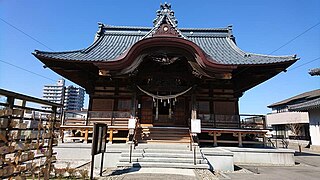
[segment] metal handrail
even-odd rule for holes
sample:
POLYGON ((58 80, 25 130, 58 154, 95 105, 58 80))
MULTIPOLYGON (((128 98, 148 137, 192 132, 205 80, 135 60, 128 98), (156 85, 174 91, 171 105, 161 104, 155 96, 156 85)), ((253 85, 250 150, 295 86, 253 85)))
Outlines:
POLYGON ((192 151, 192 145, 193 147, 193 153, 194 165, 198 164, 197 163, 196 160, 197 162, 196 155, 196 147, 197 147, 199 143, 199 139, 196 133, 191 133, 190 129, 189 131, 190 137, 190 151, 192 151))
POLYGON ((133 132, 134 133, 130 134, 130 128, 129 131, 129 141, 130 145, 129 156, 129 163, 133 162, 132 161, 132 145, 134 145, 133 149, 135 149, 137 141, 136 142, 136 138, 137 128, 139 123, 137 122, 139 122, 137 118, 135 125, 135 129, 134 127, 133 132))

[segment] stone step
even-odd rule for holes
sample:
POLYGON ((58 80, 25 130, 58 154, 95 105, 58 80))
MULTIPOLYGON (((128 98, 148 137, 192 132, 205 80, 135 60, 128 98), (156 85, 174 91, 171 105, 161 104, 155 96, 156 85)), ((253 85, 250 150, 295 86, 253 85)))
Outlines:
MULTIPOLYGON (((193 154, 193 151, 191 151, 187 149, 183 150, 179 149, 146 149, 148 148, 144 149, 144 152, 147 153, 167 153, 182 154, 193 154)), ((198 149, 197 148, 196 153, 200 154, 200 150, 198 149)))
POLYGON ((137 147, 136 145, 136 149, 158 149, 165 150, 163 149, 170 150, 189 150, 190 144, 171 144, 165 143, 151 144, 143 143, 139 143, 137 147))
POLYGON ((149 140, 142 140, 138 142, 145 143, 151 143, 158 144, 156 143, 171 144, 180 144, 178 143, 183 144, 190 144, 190 140, 182 139, 184 140, 162 140, 156 139, 153 139, 149 140))
MULTIPOLYGON (((187 163, 192 164, 194 163, 194 159, 192 158, 159 158, 147 157, 143 158, 139 157, 140 158, 135 157, 130 159, 132 160, 130 161, 135 162, 150 162, 173 163, 187 163)), ((199 164, 206 164, 208 163, 207 160, 203 159, 196 159, 196 163, 199 164)), ((120 162, 129 162, 130 158, 128 157, 121 157, 120 160, 120 162)))
POLYGON ((189 133, 188 131, 184 131, 178 130, 177 131, 173 130, 165 130, 167 129, 161 130, 148 130, 144 129, 143 128, 142 133, 150 133, 165 134, 189 134, 189 133))
POLYGON ((174 140, 168 141, 170 140, 140 140, 139 143, 143 143, 154 144, 183 144, 187 145, 191 143, 188 141, 179 141, 179 142, 174 140))
MULTIPOLYGON (((136 154, 141 153, 141 154, 150 153, 166 153, 171 154, 169 153, 176 154, 193 154, 193 151, 185 150, 179 150, 163 149, 132 149, 132 153, 138 153, 136 154)), ((128 153, 129 153, 130 150, 128 149, 117 149, 118 152, 122 152, 123 154, 128 153)), ((201 154, 200 151, 196 151, 196 154, 201 154)), ((110 152, 112 152, 111 150, 110 152)))
MULTIPOLYGON (((149 157, 166 158, 193 158, 194 155, 192 154, 181 154, 165 153, 142 153, 144 154, 140 153, 132 153, 131 157, 149 157)), ((131 155, 128 153, 121 153, 121 157, 128 157, 131 155)), ((196 155, 197 159, 203 159, 202 154, 198 153, 196 155)))
POLYGON ((181 136, 183 137, 173 136, 165 136, 167 137, 161 136, 150 136, 148 137, 143 137, 144 140, 174 140, 178 141, 181 140, 185 140, 190 141, 190 138, 189 137, 185 137, 181 136))
POLYGON ((122 162, 118 162, 117 165, 117 167, 135 167, 152 168, 174 168, 191 169, 209 169, 209 165, 207 164, 196 164, 198 165, 183 163, 163 163, 145 162, 136 162, 132 163, 122 162))
POLYGON ((143 133, 142 136, 150 136, 161 137, 165 136, 166 137, 186 137, 190 138, 189 134, 178 134, 168 133, 164 134, 163 132, 163 134, 157 133, 143 133))

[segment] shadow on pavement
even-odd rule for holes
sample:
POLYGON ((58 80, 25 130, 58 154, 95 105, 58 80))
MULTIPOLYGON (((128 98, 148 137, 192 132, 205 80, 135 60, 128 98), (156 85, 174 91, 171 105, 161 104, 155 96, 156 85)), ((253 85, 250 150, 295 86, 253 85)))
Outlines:
POLYGON ((293 155, 298 156, 320 156, 320 154, 311 153, 307 152, 295 152, 295 154, 293 155))
POLYGON ((118 169, 112 172, 109 176, 118 175, 126 174, 127 173, 139 171, 141 167, 137 167, 131 168, 133 167, 127 167, 129 168, 122 169, 118 169))

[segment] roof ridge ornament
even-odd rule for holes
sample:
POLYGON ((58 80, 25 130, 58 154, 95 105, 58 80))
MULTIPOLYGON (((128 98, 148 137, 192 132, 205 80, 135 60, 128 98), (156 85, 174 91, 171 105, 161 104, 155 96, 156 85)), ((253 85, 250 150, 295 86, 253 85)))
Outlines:
POLYGON ((171 4, 165 2, 164 4, 160 4, 160 8, 161 9, 157 10, 157 15, 156 20, 155 18, 153 22, 154 26, 144 37, 140 38, 143 39, 156 36, 173 36, 178 37, 185 38, 181 31, 177 28, 177 24, 178 22, 174 15, 174 11, 172 10, 171 9, 171 4))
POLYGON ((155 26, 160 22, 158 21, 162 21, 163 18, 161 18, 165 16, 169 18, 170 18, 172 22, 174 27, 176 27, 178 23, 178 21, 175 17, 174 15, 174 11, 172 10, 171 9, 171 4, 166 2, 164 4, 160 4, 160 9, 156 11, 157 15, 157 16, 153 21, 154 26, 155 26))
POLYGON ((98 23, 98 28, 99 28, 97 32, 98 37, 99 36, 103 35, 104 31, 103 28, 104 30, 105 26, 103 23, 99 22, 98 23))

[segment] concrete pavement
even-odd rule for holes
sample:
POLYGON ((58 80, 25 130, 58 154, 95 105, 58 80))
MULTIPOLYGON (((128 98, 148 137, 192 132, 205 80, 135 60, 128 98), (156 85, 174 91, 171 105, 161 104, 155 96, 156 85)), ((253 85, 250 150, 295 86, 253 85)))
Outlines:
MULTIPOLYGON (((175 179, 173 180, 181 179, 185 180, 198 179, 198 180, 205 179, 220 179, 253 180, 260 179, 258 180, 271 179, 280 179, 284 180, 305 179, 311 180, 316 179, 320 179, 320 153, 312 152, 307 149, 303 149, 303 152, 295 154, 296 165, 287 167, 273 166, 240 166, 240 169, 234 172, 217 172, 215 176, 211 172, 207 171, 198 172, 191 169, 157 168, 152 168, 124 169, 108 169, 104 172, 103 177, 97 179, 122 179, 126 180, 135 179, 175 179)), ((71 162, 74 167, 78 166, 83 162, 89 162, 91 157, 90 155, 91 151, 91 144, 73 143, 60 144, 54 149, 59 153, 57 154, 58 162, 71 162)))
POLYGON ((268 167, 264 166, 239 166, 252 172, 250 173, 236 173, 238 172, 230 173, 225 173, 230 179, 249 180, 254 180, 258 179, 260 180, 269 179, 267 180, 273 179, 290 180, 301 179, 316 180, 320 179, 320 153, 307 151, 300 153, 296 151, 295 156, 296 165, 287 167, 269 166, 268 167))

